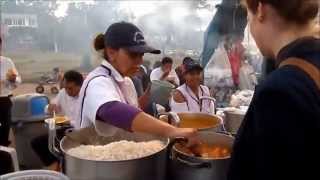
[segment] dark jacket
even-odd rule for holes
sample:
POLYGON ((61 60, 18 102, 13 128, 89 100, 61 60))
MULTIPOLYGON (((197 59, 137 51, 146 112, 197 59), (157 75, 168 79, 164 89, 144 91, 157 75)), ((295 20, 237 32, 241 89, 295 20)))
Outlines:
MULTIPOLYGON (((257 87, 251 104, 239 131, 235 142, 228 175, 228 180, 291 180, 296 179, 305 180, 320 180, 320 91, 312 79, 304 71, 292 66, 284 66, 271 73, 262 84, 257 87)), ((304 59, 320 69, 320 39, 310 38, 302 38, 288 45, 281 50, 277 58, 277 66, 284 60, 290 57, 296 57, 304 59)))

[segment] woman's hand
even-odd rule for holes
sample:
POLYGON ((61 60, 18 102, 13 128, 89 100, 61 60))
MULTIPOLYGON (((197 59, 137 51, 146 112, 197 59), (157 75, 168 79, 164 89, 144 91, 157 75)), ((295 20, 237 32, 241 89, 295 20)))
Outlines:
POLYGON ((166 79, 170 73, 170 68, 169 70, 165 70, 162 75, 160 79, 161 80, 166 80, 166 79))
POLYGON ((61 109, 58 105, 54 104, 49 104, 48 107, 48 112, 49 114, 53 114, 54 111, 56 113, 61 111, 61 109))
POLYGON ((147 133, 164 137, 173 138, 186 138, 188 141, 188 146, 192 146, 201 143, 198 134, 197 130, 192 128, 178 128, 167 123, 161 121, 143 112, 140 112, 133 120, 131 128, 133 132, 138 132, 147 133))
POLYGON ((200 138, 199 138, 197 130, 192 128, 174 128, 170 134, 168 136, 171 138, 177 138, 182 137, 187 139, 188 141, 187 146, 190 147, 201 143, 200 138))

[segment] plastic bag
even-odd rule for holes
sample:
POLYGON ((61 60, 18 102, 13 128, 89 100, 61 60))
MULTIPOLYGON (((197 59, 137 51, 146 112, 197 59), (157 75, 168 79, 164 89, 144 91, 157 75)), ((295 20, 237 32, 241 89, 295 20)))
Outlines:
POLYGON ((210 60, 204 70, 204 81, 205 85, 211 88, 222 87, 231 87, 234 85, 233 83, 231 67, 228 56, 227 52, 224 47, 224 42, 221 42, 210 60))
POLYGON ((253 97, 254 93, 254 91, 250 90, 244 90, 242 91, 237 91, 236 93, 231 96, 230 105, 232 107, 249 106, 253 97))

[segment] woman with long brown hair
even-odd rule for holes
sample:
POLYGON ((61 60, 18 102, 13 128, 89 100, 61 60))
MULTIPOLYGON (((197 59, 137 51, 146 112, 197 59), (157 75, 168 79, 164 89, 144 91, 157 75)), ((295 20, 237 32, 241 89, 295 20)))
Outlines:
POLYGON ((274 59, 277 69, 270 74, 263 83, 258 86, 247 114, 239 131, 235 142, 228 176, 228 180, 247 180, 306 179, 320 179, 317 165, 320 161, 320 91, 320 46, 319 31, 315 29, 314 21, 319 11, 319 0, 246 0, 250 30, 262 54, 267 58, 274 59))

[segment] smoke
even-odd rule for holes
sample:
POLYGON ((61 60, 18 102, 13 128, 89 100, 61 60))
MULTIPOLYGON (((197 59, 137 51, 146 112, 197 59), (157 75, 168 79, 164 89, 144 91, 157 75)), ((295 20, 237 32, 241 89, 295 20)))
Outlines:
MULTIPOLYGON (((111 23, 118 21, 128 21, 137 25, 144 33, 148 42, 166 51, 172 49, 181 49, 183 50, 190 49, 198 51, 201 49, 203 42, 203 35, 206 28, 214 15, 215 10, 214 8, 208 9, 197 9, 198 1, 157 1, 153 0, 149 1, 144 1, 133 0, 129 1, 99 1, 98 6, 106 8, 95 9, 95 13, 93 13, 91 19, 99 19, 90 25, 99 28, 99 32, 104 32, 111 23)), ((216 1, 207 1, 212 7, 221 2, 220 0, 216 1)))
MULTIPOLYGON (((31 79, 36 80, 38 76, 37 72, 48 72, 54 67, 63 67, 63 69, 71 69, 80 66, 79 64, 87 65, 85 61, 89 55, 92 55, 94 51, 92 45, 93 40, 98 33, 104 33, 110 24, 115 22, 126 21, 136 24, 144 33, 147 42, 151 45, 162 50, 164 56, 170 56, 176 60, 180 60, 185 56, 198 56, 203 45, 204 32, 214 15, 215 11, 215 5, 221 3, 221 0, 120 0, 40 0, 17 1, 5 0, 7 1, 0 0, 1 31, 4 40, 3 47, 4 53, 14 60, 20 73, 23 75, 23 79, 31 79), (32 22, 22 17, 36 16, 36 27, 31 27, 25 22, 32 22), (6 15, 13 17, 12 19, 5 19, 6 15), (23 19, 18 20, 14 17, 20 17, 23 19)), ((162 57, 148 54, 143 58, 154 62, 162 57)), ((96 62, 93 65, 100 63, 96 62)))

